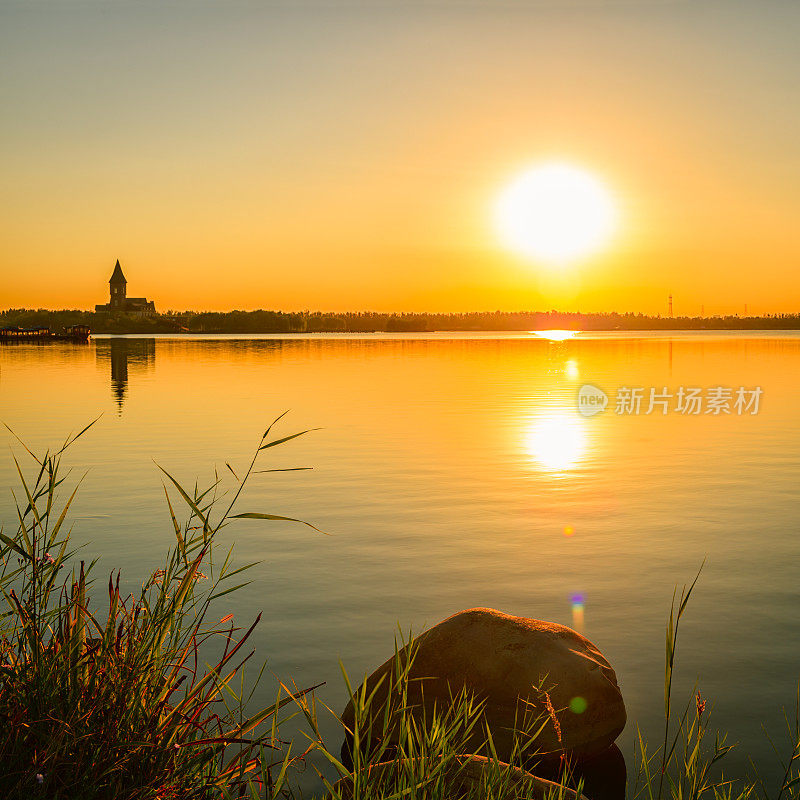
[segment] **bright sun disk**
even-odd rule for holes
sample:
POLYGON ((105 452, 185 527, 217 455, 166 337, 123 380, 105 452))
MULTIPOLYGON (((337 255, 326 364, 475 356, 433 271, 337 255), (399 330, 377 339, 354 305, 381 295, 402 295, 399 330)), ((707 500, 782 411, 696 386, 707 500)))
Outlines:
POLYGON ((546 263, 563 264, 591 255, 606 246, 617 226, 617 208, 607 187, 588 171, 566 163, 552 162, 531 168, 517 176, 499 195, 495 208, 495 225, 502 241, 510 249, 520 254, 546 263))

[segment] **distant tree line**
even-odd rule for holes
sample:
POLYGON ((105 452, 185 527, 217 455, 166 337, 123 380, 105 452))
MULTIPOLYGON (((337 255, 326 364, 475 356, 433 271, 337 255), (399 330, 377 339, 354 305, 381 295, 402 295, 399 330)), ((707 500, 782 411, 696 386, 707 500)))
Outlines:
POLYGON ((13 326, 24 328, 44 326, 56 332, 67 325, 86 324, 96 333, 222 333, 245 334, 255 333, 382 332, 485 331, 515 331, 561 329, 590 330, 723 330, 800 329, 800 314, 780 314, 761 316, 667 317, 630 313, 526 312, 411 313, 350 312, 345 313, 258 311, 202 312, 192 311, 174 312, 148 317, 77 310, 10 309, 0 312, 0 327, 13 326))

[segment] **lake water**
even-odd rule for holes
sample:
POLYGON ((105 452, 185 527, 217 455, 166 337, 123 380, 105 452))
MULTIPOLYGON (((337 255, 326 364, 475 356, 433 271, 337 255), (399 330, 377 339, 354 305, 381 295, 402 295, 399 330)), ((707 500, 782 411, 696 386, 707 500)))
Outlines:
MULTIPOLYGON (((695 680, 714 706, 712 720, 742 746, 730 757, 729 772, 736 772, 751 755, 769 780, 780 771, 759 725, 779 734, 779 708, 792 705, 800 670, 798 597, 800 510, 799 334, 651 334, 582 334, 562 342, 524 334, 158 338, 98 337, 85 346, 62 343, 0 347, 0 417, 32 448, 48 447, 102 413, 99 423, 70 452, 68 463, 89 472, 74 508, 75 536, 106 570, 121 566, 130 587, 150 575, 173 540, 156 461, 185 483, 211 483, 214 468, 245 466, 268 421, 290 408, 276 432, 322 428, 263 455, 262 468, 310 466, 310 471, 255 475, 238 510, 262 511, 307 519, 331 535, 292 524, 243 521, 226 531, 241 562, 257 560, 249 587, 220 601, 242 624, 264 611, 254 642, 276 676, 305 685, 327 680, 319 695, 338 709, 345 701, 338 659, 356 676, 379 665, 391 652, 397 624, 418 631, 461 609, 480 605, 578 627, 601 648, 617 670, 630 721, 619 743, 629 758, 637 724, 656 747, 663 705, 664 628, 674 587, 691 580, 704 558, 707 563, 684 621, 679 649, 678 697, 688 697, 695 680), (732 388, 731 413, 688 415, 675 411, 676 396, 647 415, 650 387, 677 395, 680 387, 700 388, 705 401, 716 386, 732 388), (601 388, 610 398, 608 409, 590 418, 577 413, 576 398, 584 383, 601 388), (641 414, 616 413, 616 402, 624 388, 643 388, 641 414), (761 387, 758 414, 736 412, 736 389, 761 387)), ((0 487, 17 486, 9 450, 0 460, 0 487)), ((0 520, 14 528, 13 502, 7 488, 0 497, 0 520)), ((258 700, 273 692, 268 682, 258 700)))

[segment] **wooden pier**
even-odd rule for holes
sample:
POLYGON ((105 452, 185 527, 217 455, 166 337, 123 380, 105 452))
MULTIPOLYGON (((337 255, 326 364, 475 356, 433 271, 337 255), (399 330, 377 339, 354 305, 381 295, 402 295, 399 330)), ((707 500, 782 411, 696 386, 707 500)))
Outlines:
POLYGON ((46 327, 23 328, 15 327, 0 328, 0 342, 49 341, 66 341, 87 342, 91 334, 90 328, 85 325, 75 325, 65 327, 62 333, 55 333, 46 327))

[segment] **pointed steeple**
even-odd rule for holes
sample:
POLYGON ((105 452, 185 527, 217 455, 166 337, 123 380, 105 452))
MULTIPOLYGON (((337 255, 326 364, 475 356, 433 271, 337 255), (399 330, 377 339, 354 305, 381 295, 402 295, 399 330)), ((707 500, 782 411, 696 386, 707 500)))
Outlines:
POLYGON ((122 271, 119 260, 117 260, 111 277, 109 281, 110 284, 126 284, 127 281, 122 271))

